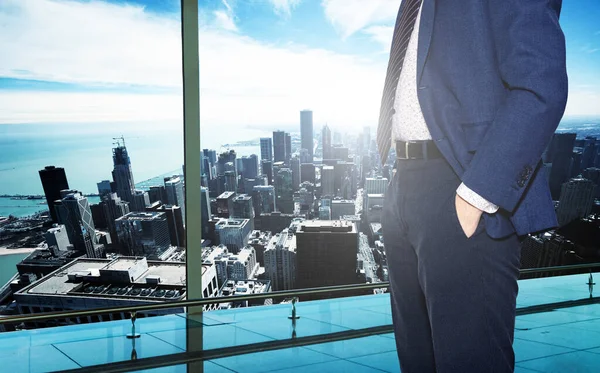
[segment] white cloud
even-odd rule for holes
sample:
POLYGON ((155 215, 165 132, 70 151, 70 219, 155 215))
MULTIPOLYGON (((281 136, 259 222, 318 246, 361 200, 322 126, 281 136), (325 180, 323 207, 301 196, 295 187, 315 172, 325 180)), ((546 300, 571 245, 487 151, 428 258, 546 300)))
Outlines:
POLYGON ((222 11, 215 11, 214 14, 216 19, 216 23, 218 27, 222 28, 222 29, 236 32, 238 31, 237 26, 236 26, 232 16, 226 12, 222 11))
POLYGON ((393 36, 394 28, 393 26, 371 26, 363 30, 363 32, 382 45, 383 49, 386 53, 389 53, 393 36))
MULTIPOLYGON (((316 126, 327 122, 334 126, 358 127, 376 124, 385 70, 385 63, 292 44, 280 46, 265 43, 212 26, 204 26, 200 31, 201 115, 203 131, 223 131, 224 126, 233 131, 246 128, 263 128, 271 130, 284 126, 297 126, 298 110, 308 108, 314 109, 316 126)), ((116 5, 96 1, 84 2, 37 0, 26 1, 2 0, 0 7, 0 50, 4 51, 0 63, 0 76, 85 84, 147 85, 181 92, 181 60, 180 31, 177 19, 166 18, 147 13, 140 7, 116 5)), ((24 92, 5 91, 0 94, 0 123, 39 122, 77 122, 167 120, 181 118, 181 96, 177 94, 152 95, 148 94, 24 92)))
POLYGON ((322 0, 322 4, 327 18, 337 31, 345 38, 371 25, 393 24, 397 16, 401 0, 322 0))
POLYGON ((269 0, 273 7, 276 14, 281 15, 279 16, 289 17, 291 14, 292 9, 298 5, 302 0, 269 0))

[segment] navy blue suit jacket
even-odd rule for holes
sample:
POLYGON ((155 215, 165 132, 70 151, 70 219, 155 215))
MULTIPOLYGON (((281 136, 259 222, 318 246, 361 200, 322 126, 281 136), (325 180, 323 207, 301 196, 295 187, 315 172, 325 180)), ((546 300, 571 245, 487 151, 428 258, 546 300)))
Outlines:
POLYGON ((554 227, 557 223, 545 169, 541 167, 541 156, 559 123, 565 108, 568 88, 565 59, 565 40, 558 21, 563 0, 423 0, 417 62, 417 79, 418 95, 424 117, 434 141, 449 163, 466 185, 481 196, 501 208, 496 214, 484 214, 487 234, 498 239, 514 232, 521 235, 554 227))

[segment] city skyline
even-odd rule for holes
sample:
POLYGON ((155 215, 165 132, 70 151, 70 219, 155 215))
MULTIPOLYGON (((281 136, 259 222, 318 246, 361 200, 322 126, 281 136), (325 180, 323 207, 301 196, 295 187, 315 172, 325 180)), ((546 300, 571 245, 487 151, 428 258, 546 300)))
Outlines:
MULTIPOLYGON (((200 36, 203 135, 209 138, 223 124, 239 130, 271 130, 296 125, 298 110, 305 107, 315 110, 315 128, 327 123, 333 127, 345 126, 358 128, 376 123, 392 27, 400 1, 374 0, 367 4, 355 1, 277 0, 258 2, 214 0, 200 3, 200 36), (245 55, 243 64, 238 63, 240 55, 245 55)), ((73 1, 22 1, 6 0, 0 6, 0 19, 6 26, 8 38, 0 38, 0 49, 8 51, 0 66, 0 124, 17 123, 144 123, 157 127, 181 127, 181 63, 178 1, 149 1, 145 0, 77 2, 73 1), (103 59, 93 58, 99 50, 103 59), (72 27, 81 31, 77 33, 69 32, 72 27), (54 62, 41 64, 41 60, 54 62)), ((599 116, 600 86, 600 29, 595 22, 600 15, 600 4, 591 0, 564 3, 561 20, 567 38, 567 60, 570 79, 570 98, 566 116, 580 115, 599 116)))

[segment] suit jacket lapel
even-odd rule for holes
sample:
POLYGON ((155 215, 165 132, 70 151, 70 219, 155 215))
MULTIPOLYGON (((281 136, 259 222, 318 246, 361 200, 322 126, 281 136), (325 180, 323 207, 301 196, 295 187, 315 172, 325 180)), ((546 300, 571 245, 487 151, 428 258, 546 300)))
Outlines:
POLYGON ((423 0, 421 15, 417 59, 417 85, 420 82, 422 75, 425 62, 427 57, 432 35, 433 29, 435 10, 435 0, 423 0))

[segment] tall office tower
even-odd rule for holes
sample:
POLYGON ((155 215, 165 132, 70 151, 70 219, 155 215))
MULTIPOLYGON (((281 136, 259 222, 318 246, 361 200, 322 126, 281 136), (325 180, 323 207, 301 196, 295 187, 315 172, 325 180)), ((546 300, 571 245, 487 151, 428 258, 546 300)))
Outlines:
POLYGON ((281 212, 285 214, 290 214, 294 213, 293 187, 292 184, 292 171, 288 168, 280 168, 277 174, 275 182, 276 202, 277 209, 281 212))
POLYGON ((335 146, 333 147, 332 148, 332 158, 334 159, 338 159, 344 161, 348 161, 349 155, 349 149, 346 147, 339 146, 335 146))
POLYGON ((236 160, 237 156, 235 150, 230 150, 219 154, 216 166, 217 175, 224 175, 225 171, 231 170, 236 171, 236 166, 235 168, 236 160))
POLYGON ((201 163, 200 163, 202 179, 209 180, 213 178, 213 174, 212 165, 210 159, 206 156, 204 152, 203 151, 200 155, 201 163))
POLYGON ((238 187, 237 182, 237 176, 235 172, 236 171, 225 171, 224 177, 225 183, 225 191, 234 192, 236 192, 238 187))
POLYGON ((209 225, 208 223, 211 218, 211 210, 209 192, 207 188, 201 186, 201 220, 202 238, 205 239, 208 237, 208 233, 209 225))
POLYGON ((576 133, 555 133, 547 150, 544 154, 544 163, 551 163, 552 165, 550 171, 550 179, 549 183, 553 199, 558 200, 562 186, 562 184, 568 180, 570 176, 573 151, 576 138, 576 133))
POLYGON ((340 147, 343 143, 342 139, 342 135, 340 132, 336 131, 333 132, 332 141, 332 145, 340 145, 340 147))
POLYGON ((235 162, 235 170, 237 170, 238 175, 244 176, 244 163, 242 159, 243 157, 241 158, 237 158, 235 162))
POLYGON ((273 162, 271 161, 262 161, 261 164, 261 174, 266 177, 268 186, 269 185, 273 185, 273 162))
POLYGON ((321 178, 322 196, 326 196, 333 197, 335 196, 335 191, 334 187, 335 181, 335 171, 333 166, 323 166, 321 173, 321 178))
POLYGON ((181 207, 182 214, 185 219, 185 201, 184 188, 183 183, 179 176, 175 176, 165 178, 164 181, 165 190, 166 192, 167 204, 172 205, 177 205, 181 207))
POLYGON ((111 181, 107 180, 103 180, 103 181, 97 183, 97 187, 100 198, 101 198, 113 192, 111 185, 111 181))
POLYGON ((223 193, 216 198, 217 207, 217 211, 216 216, 222 218, 228 218, 232 216, 233 210, 233 200, 235 197, 235 192, 228 191, 223 193))
POLYGON ((90 204, 90 208, 92 215, 92 219, 94 223, 96 229, 100 230, 104 230, 108 229, 108 223, 104 212, 104 208, 102 202, 101 203, 95 204, 90 204))
POLYGON ((132 202, 132 197, 135 187, 131 164, 125 144, 124 140, 122 137, 119 141, 117 138, 116 147, 112 148, 113 156, 113 163, 114 167, 112 173, 113 179, 116 184, 116 192, 119 197, 128 202, 132 202))
POLYGON ((285 132, 283 131, 273 131, 273 146, 274 158, 274 162, 285 162, 286 153, 286 149, 285 132))
POLYGON ((256 178, 258 175, 258 157, 254 154, 251 155, 247 157, 245 156, 241 158, 243 170, 243 174, 242 172, 244 178, 256 178))
POLYGON ((280 291, 294 289, 296 280, 296 238, 293 232, 289 231, 288 229, 284 229, 281 233, 278 233, 273 236, 266 247, 263 255, 264 259, 265 275, 271 282, 271 286, 274 291, 280 291))
POLYGON ((314 220, 302 222, 296 232, 297 272, 296 288, 307 288, 338 285, 344 285, 356 283, 357 279, 356 272, 357 265, 358 235, 354 224, 347 221, 331 221, 314 220))
POLYGON ((265 176, 261 176, 259 177, 250 179, 246 178, 243 181, 243 189, 244 193, 249 194, 251 194, 253 190, 254 186, 258 186, 267 185, 266 178, 265 176))
POLYGON ((297 191, 301 182, 301 166, 300 159, 296 156, 295 156, 291 159, 290 163, 290 167, 292 172, 292 187, 294 191, 297 191))
POLYGON ((275 211, 276 207, 276 199, 274 186, 270 185, 266 186, 254 186, 252 193, 255 216, 258 216, 263 213, 270 213, 275 211))
POLYGON ((149 202, 151 203, 158 202, 156 201, 163 203, 168 203, 165 186, 163 185, 158 185, 154 186, 150 186, 149 191, 148 189, 149 202))
POLYGON ((570 180, 562 185, 561 193, 557 211, 557 214, 559 226, 563 226, 574 220, 588 216, 591 212, 595 194, 596 187, 592 181, 582 178, 576 178, 570 180))
POLYGON ((588 168, 583 171, 582 176, 586 179, 590 180, 594 183, 596 187, 595 198, 600 198, 600 168, 592 167, 593 168, 588 168))
POLYGON ((116 224, 117 232, 124 255, 133 256, 144 256, 150 259, 158 259, 170 246, 170 239, 167 218, 165 213, 161 212, 132 212, 117 219, 116 224))
POLYGON ((112 243, 118 245, 118 236, 116 230, 115 220, 129 213, 130 212, 129 203, 124 201, 115 193, 111 193, 104 197, 101 203, 104 213, 105 220, 110 234, 112 243))
POLYGON ((145 208, 150 205, 150 202, 148 193, 144 191, 140 190, 135 190, 132 196, 132 200, 130 204, 130 211, 139 212, 143 212, 147 209, 145 208))
POLYGON ((322 130, 322 143, 323 159, 331 159, 332 155, 331 151, 332 147, 331 138, 331 131, 327 125, 325 125, 322 130))
POLYGON ((355 200, 333 200, 331 204, 331 219, 337 220, 346 215, 353 215, 356 213, 355 200))
POLYGON ((365 195, 370 194, 383 194, 387 191, 388 181, 387 179, 380 176, 373 178, 366 178, 365 181, 364 191, 365 195))
POLYGON ((285 144, 286 148, 285 153, 285 162, 288 166, 291 158, 292 150, 292 145, 291 136, 290 134, 286 132, 285 135, 285 144))
POLYGON ((215 231, 219 244, 224 245, 228 248, 228 250, 236 254, 247 244, 251 232, 249 219, 237 219, 231 218, 229 219, 220 219, 215 226, 215 231))
POLYGON ((54 201, 61 199, 60 190, 70 189, 69 188, 64 168, 52 166, 46 166, 43 170, 39 170, 40 178, 46 199, 47 205, 53 222, 57 223, 58 219, 54 205, 54 201))
POLYGON ((314 147, 313 140, 314 136, 313 131, 313 112, 309 110, 304 110, 300 112, 301 145, 301 149, 308 149, 309 160, 308 164, 313 161, 313 151, 314 147))
POLYGON ((366 125, 363 129, 362 139, 363 149, 364 154, 368 154, 370 149, 371 140, 370 131, 370 127, 366 125))
POLYGON ((241 219, 248 219, 249 221, 251 231, 254 230, 254 217, 255 217, 253 205, 253 201, 251 195, 243 194, 234 197, 233 202, 233 213, 231 217, 241 219))
POLYGON ((208 149, 203 149, 203 153, 206 158, 208 159, 212 166, 214 166, 215 165, 217 161, 217 157, 216 150, 208 149))
POLYGON ((180 206, 163 204, 156 202, 147 207, 145 212, 160 212, 165 214, 167 220, 169 237, 171 246, 180 247, 186 247, 186 240, 184 224, 184 219, 180 206))
POLYGON ((270 138, 260 138, 261 162, 262 161, 272 161, 273 159, 273 150, 272 139, 270 138))
POLYGON ((315 184, 316 178, 315 165, 312 163, 302 163, 301 166, 301 182, 305 182, 306 181, 315 184))
POLYGON ((594 166, 594 162, 598 151, 598 147, 596 144, 596 137, 591 136, 587 136, 585 139, 580 167, 581 170, 594 166))
POLYGON ((89 203, 87 198, 80 193, 75 191, 63 191, 63 198, 54 202, 57 218, 59 223, 65 226, 69 240, 73 246, 75 250, 91 255, 90 257, 95 257, 95 247, 98 244, 96 236, 95 228, 89 203))
POLYGON ((70 243, 65 225, 61 225, 57 225, 47 230, 44 234, 44 238, 48 246, 49 247, 54 246, 60 251, 68 251, 70 243))

